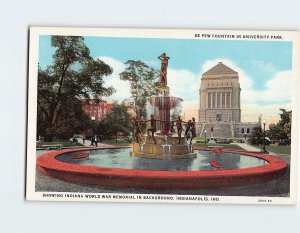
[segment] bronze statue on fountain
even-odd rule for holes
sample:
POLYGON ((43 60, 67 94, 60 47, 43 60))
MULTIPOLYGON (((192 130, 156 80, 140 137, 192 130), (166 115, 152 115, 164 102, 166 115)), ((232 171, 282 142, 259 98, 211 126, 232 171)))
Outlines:
POLYGON ((160 93, 164 96, 169 96, 169 87, 167 85, 167 72, 168 62, 170 58, 167 55, 166 57, 166 53, 162 53, 158 58, 161 62, 161 67, 159 80, 160 86, 160 93))
MULTIPOLYGON (((177 135, 173 133, 173 123, 171 120, 171 110, 179 106, 183 99, 169 95, 169 88, 167 85, 167 70, 169 58, 166 53, 162 53, 158 58, 161 62, 160 79, 159 77, 160 89, 160 95, 148 98, 148 102, 152 107, 153 111, 151 114, 150 119, 143 121, 136 120, 138 123, 134 123, 135 143, 133 143, 133 148, 132 155, 140 157, 164 159, 165 158, 192 158, 196 157, 196 153, 194 153, 191 144, 187 144, 185 136, 182 139, 182 133, 183 129, 182 124, 187 122, 182 121, 180 117, 175 120, 175 124, 177 129, 177 135), (139 123, 148 123, 151 125, 147 128, 147 137, 141 138, 140 135, 139 123)), ((189 130, 191 130, 191 124, 189 124, 189 130)))
POLYGON ((160 78, 159 82, 164 86, 167 86, 167 74, 168 60, 170 59, 167 55, 166 57, 166 53, 164 53, 157 58, 161 60, 161 65, 160 78))
POLYGON ((135 142, 140 143, 142 142, 141 133, 140 126, 140 122, 137 117, 135 117, 132 119, 134 132, 135 142))

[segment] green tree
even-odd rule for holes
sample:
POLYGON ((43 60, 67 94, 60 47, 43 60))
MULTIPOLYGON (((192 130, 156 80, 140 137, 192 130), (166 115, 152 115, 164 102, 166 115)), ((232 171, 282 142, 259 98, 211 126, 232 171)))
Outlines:
POLYGON ((263 135, 262 128, 260 127, 255 127, 255 129, 254 127, 250 136, 250 144, 254 145, 258 145, 263 143, 263 135))
POLYGON ((279 109, 283 112, 280 115, 281 119, 278 124, 282 127, 286 135, 289 140, 291 139, 291 131, 292 115, 292 111, 287 111, 284 109, 279 109))
POLYGON ((155 68, 149 66, 145 63, 139 60, 137 61, 133 60, 129 60, 125 63, 127 66, 125 69, 120 75, 120 79, 124 81, 130 81, 130 88, 131 98, 134 102, 134 110, 137 117, 141 119, 146 117, 146 109, 147 97, 159 94, 158 93, 159 84, 158 80, 159 74, 158 70, 154 69, 155 68))
POLYGON ((51 46, 56 48, 53 58, 53 64, 49 66, 44 70, 39 67, 38 72, 38 123, 37 127, 39 132, 44 133, 45 141, 52 141, 53 137, 63 131, 61 127, 66 128, 66 124, 72 125, 72 122, 67 119, 74 119, 79 119, 83 113, 78 110, 79 102, 77 105, 76 110, 69 107, 70 103, 74 103, 82 97, 89 99, 90 95, 97 99, 100 96, 110 96, 114 91, 113 87, 106 88, 104 85, 103 77, 112 74, 112 68, 99 59, 95 60, 90 56, 90 52, 88 48, 84 43, 84 38, 76 36, 51 36, 51 46))
POLYGON ((280 109, 282 113, 280 115, 280 119, 278 123, 276 124, 271 124, 269 125, 268 136, 273 140, 281 144, 289 144, 291 139, 291 123, 292 111, 287 111, 284 109, 280 109))
MULTIPOLYGON (((40 135, 55 135, 55 137, 60 138, 69 138, 75 134, 78 134, 83 131, 89 127, 89 122, 90 120, 88 116, 83 113, 81 101, 75 98, 69 98, 68 101, 68 105, 66 105, 62 110, 60 114, 60 121, 58 121, 54 132, 48 131, 53 129, 48 127, 47 123, 46 119, 45 119, 40 122, 45 127, 38 127, 39 136, 40 135)), ((38 125, 39 123, 39 117, 38 119, 38 125)))
POLYGON ((107 114, 105 119, 103 123, 98 127, 100 127, 98 133, 103 138, 108 138, 115 137, 116 142, 118 139, 118 135, 121 133, 127 135, 129 135, 132 131, 133 126, 132 123, 130 115, 127 110, 126 106, 122 104, 117 104, 115 103, 110 112, 110 113, 107 114))
POLYGON ((278 124, 270 124, 269 126, 269 130, 267 131, 267 135, 270 139, 275 141, 277 142, 281 139, 287 139, 287 137, 286 133, 285 133, 283 128, 277 123, 278 124))

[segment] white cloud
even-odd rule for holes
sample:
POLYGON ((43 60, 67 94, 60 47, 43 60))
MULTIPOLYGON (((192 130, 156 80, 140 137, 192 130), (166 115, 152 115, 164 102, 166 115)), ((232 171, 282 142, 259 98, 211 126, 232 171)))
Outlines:
POLYGON ((263 97, 264 98, 271 102, 275 100, 288 101, 292 100, 291 99, 291 95, 292 87, 291 89, 292 77, 292 72, 290 71, 283 71, 276 73, 274 78, 268 81, 267 81, 265 85, 266 89, 261 93, 263 97))
POLYGON ((242 104, 253 103, 270 103, 268 104, 277 103, 283 103, 290 102, 291 100, 291 81, 292 75, 291 71, 280 71, 276 73, 275 73, 274 77, 266 82, 263 90, 255 90, 252 86, 249 88, 245 88, 241 85, 242 90, 241 93, 241 98, 242 104))
POLYGON ((105 97, 105 99, 112 102, 113 101, 117 101, 119 102, 129 97, 130 95, 130 87, 129 82, 124 81, 120 80, 119 75, 125 68, 125 64, 117 60, 110 57, 106 57, 102 56, 101 57, 97 57, 113 68, 113 74, 109 76, 104 78, 105 84, 104 86, 107 87, 111 86, 115 88, 116 92, 112 95, 108 97, 105 97))
POLYGON ((168 85, 170 88, 170 93, 172 96, 179 97, 185 100, 193 100, 198 99, 199 93, 200 84, 200 80, 198 76, 195 74, 187 70, 182 70, 168 69, 168 85))
POLYGON ((271 63, 268 63, 264 61, 258 60, 253 60, 252 62, 251 60, 251 65, 252 65, 254 69, 258 69, 264 72, 271 73, 276 71, 276 67, 271 63))
POLYGON ((182 107, 182 116, 184 120, 188 120, 193 117, 198 118, 199 98, 200 79, 199 76, 187 70, 182 70, 168 69, 168 85, 170 88, 170 95, 177 97, 183 98, 182 107))

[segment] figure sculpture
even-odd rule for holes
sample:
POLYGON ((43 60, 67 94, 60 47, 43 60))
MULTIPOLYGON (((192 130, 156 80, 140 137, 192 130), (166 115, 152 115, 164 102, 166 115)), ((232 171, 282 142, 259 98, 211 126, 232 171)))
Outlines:
POLYGON ((188 138, 189 138, 189 135, 188 135, 191 129, 191 122, 192 124, 191 120, 188 120, 187 125, 186 123, 185 137, 188 138))
POLYGON ((187 125, 186 123, 185 137, 188 142, 188 139, 191 146, 192 142, 193 139, 196 135, 195 120, 194 116, 193 118, 192 116, 192 120, 188 120, 187 125))
POLYGON ((159 82, 164 86, 167 86, 167 74, 168 60, 170 59, 167 55, 166 57, 166 53, 163 53, 157 58, 161 60, 161 65, 160 78, 159 82))
POLYGON ((196 138, 196 132, 195 119, 196 118, 192 117, 191 126, 191 136, 192 134, 190 142, 192 145, 192 141, 195 136, 196 138))
POLYGON ((135 117, 132 119, 134 128, 134 133, 135 141, 138 143, 142 142, 141 141, 141 135, 140 124, 139 120, 135 117))
POLYGON ((182 128, 183 130, 182 126, 182 122, 183 122, 180 117, 181 116, 178 116, 175 122, 176 122, 177 131, 178 135, 179 142, 177 143, 180 144, 181 142, 181 138, 182 128))
POLYGON ((150 128, 147 129, 147 133, 148 139, 152 138, 152 139, 156 145, 156 140, 154 136, 154 134, 156 131, 156 118, 155 120, 154 115, 151 115, 151 119, 144 122, 150 122, 150 128), (150 133, 151 131, 151 135, 150 137, 150 133))
POLYGON ((187 141, 192 138, 191 132, 192 122, 193 121, 189 120, 188 121, 186 125, 185 135, 186 141, 187 141))

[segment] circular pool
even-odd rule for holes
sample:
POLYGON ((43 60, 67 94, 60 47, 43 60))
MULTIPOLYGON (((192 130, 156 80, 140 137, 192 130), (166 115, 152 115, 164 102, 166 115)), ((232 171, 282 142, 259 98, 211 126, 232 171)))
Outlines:
POLYGON ((129 147, 100 147, 89 149, 73 149, 49 152, 41 156, 37 159, 37 163, 39 171, 47 175, 60 179, 77 183, 121 187, 160 189, 175 189, 216 188, 246 185, 264 182, 280 177, 285 172, 287 165, 283 160, 266 155, 253 153, 229 150, 223 150, 222 153, 214 153, 214 151, 207 149, 196 149, 197 154, 197 158, 189 159, 151 159, 129 156, 130 151, 129 147))

